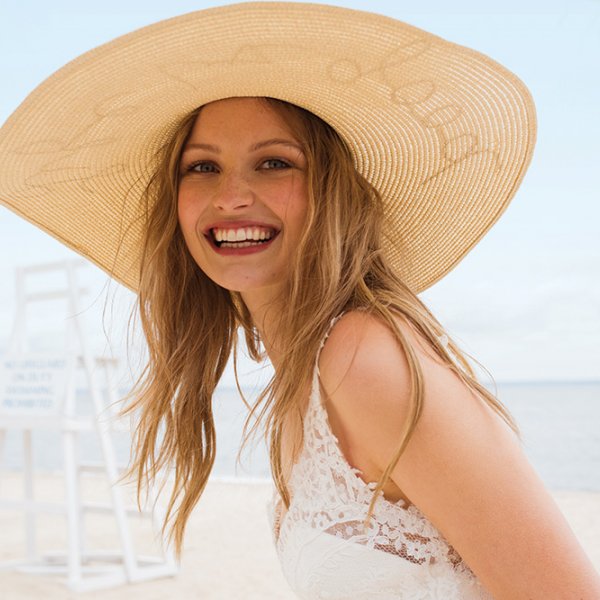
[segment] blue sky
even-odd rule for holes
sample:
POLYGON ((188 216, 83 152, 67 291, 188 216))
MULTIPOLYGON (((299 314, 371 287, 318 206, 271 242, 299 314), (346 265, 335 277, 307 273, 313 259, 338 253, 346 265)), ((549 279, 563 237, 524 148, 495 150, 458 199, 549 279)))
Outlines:
MULTIPOLYGON (((600 78, 597 73, 600 60, 600 0, 503 1, 501 5, 461 0, 450 3, 439 0, 381 2, 377 1, 329 2, 396 17, 458 43, 480 50, 513 70, 531 89, 538 111, 538 143, 530 170, 509 209, 476 248, 444 279, 420 296, 463 348, 484 364, 497 380, 565 380, 600 379, 600 205, 597 172, 600 161, 600 78)), ((219 4, 199 1, 144 1, 87 3, 73 1, 33 2, 0 2, 0 122, 4 121, 32 89, 55 70, 79 54, 114 37, 160 19, 219 4)), ((0 343, 1 348, 7 341, 15 307, 13 277, 14 266, 74 256, 72 252, 0 206, 0 343)), ((104 275, 92 267, 87 275, 95 302, 88 301, 86 313, 97 344, 103 345, 100 321, 104 275)), ((120 290, 113 322, 115 331, 122 330, 122 318, 131 296, 120 290)))

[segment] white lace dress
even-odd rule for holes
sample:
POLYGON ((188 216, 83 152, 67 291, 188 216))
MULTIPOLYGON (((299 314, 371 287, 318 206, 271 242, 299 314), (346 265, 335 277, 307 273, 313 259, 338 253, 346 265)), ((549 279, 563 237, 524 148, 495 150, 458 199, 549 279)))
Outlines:
POLYGON ((406 506, 405 501, 389 502, 381 495, 375 505, 369 528, 363 534, 362 527, 376 482, 366 483, 358 476, 361 472, 348 464, 329 425, 327 414, 321 402, 318 379, 318 353, 309 404, 304 423, 304 446, 291 474, 289 485, 291 500, 290 509, 284 515, 285 508, 274 486, 272 500, 266 505, 274 541, 284 575, 297 596, 305 600, 327 599, 332 600, 488 600, 492 599, 466 564, 440 533, 414 505, 406 506))

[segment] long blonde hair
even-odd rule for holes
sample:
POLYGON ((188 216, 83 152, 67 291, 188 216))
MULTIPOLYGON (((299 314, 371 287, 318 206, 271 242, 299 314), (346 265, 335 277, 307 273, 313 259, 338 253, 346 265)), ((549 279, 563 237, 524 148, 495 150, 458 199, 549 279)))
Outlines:
MULTIPOLYGON (((411 437, 422 410, 424 391, 422 370, 411 344, 398 326, 397 318, 411 324, 429 343, 437 355, 461 380, 496 411, 520 438, 519 428, 507 409, 479 381, 464 355, 420 299, 403 283, 388 262, 381 245, 384 215, 381 198, 376 189, 355 169, 349 147, 329 125, 308 111, 275 98, 263 100, 285 120, 307 156, 308 202, 307 221, 278 306, 284 307, 278 315, 277 339, 285 369, 279 369, 251 407, 245 423, 241 450, 262 425, 267 439, 274 482, 287 508, 290 502, 286 476, 302 445, 302 426, 308 387, 318 349, 332 318, 344 311, 361 308, 388 324, 406 355, 411 373, 412 410, 397 449, 373 493, 366 521, 372 516, 374 504, 411 437), (293 440, 284 462, 282 439, 293 440), (449 341, 445 346, 438 339, 445 333, 449 341)), ((176 554, 180 556, 186 522, 205 487, 215 459, 216 439, 211 398, 233 350, 235 360, 239 326, 243 329, 250 356, 258 361, 263 359, 260 336, 240 295, 216 285, 200 270, 187 250, 177 219, 179 158, 201 107, 186 116, 162 150, 155 173, 146 191, 145 238, 137 307, 149 350, 149 361, 130 394, 133 401, 125 411, 140 411, 134 442, 134 457, 128 474, 137 476, 139 498, 142 490, 165 467, 174 466, 174 483, 163 528, 174 542, 176 554)))

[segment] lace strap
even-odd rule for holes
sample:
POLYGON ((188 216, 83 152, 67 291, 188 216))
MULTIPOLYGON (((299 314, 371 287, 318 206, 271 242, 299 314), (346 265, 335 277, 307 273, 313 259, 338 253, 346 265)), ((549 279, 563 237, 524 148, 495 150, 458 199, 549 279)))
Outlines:
POLYGON ((315 377, 320 375, 318 364, 319 359, 322 348, 324 347, 325 343, 329 336, 335 323, 346 313, 344 311, 338 315, 331 320, 325 334, 322 339, 316 354, 315 361, 315 367, 314 365, 315 373, 315 377))

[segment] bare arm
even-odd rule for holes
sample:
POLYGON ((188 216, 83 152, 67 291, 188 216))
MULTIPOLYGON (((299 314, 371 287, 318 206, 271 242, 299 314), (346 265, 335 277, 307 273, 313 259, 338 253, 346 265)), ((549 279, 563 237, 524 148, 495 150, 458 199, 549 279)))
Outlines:
MULTIPOLYGON (((425 384, 424 409, 414 435, 392 474, 393 481, 440 531, 497 600, 600 600, 600 577, 580 545, 564 516, 525 456, 515 435, 498 415, 464 385, 456 375, 438 361, 410 327, 401 323, 401 329, 411 340, 423 369, 425 384)), ((323 350, 320 362, 321 380, 340 430, 336 432, 351 444, 353 454, 362 453, 383 472, 399 444, 402 425, 408 416, 410 387, 408 361, 392 334, 385 326, 366 314, 349 313, 337 324, 323 350)))

